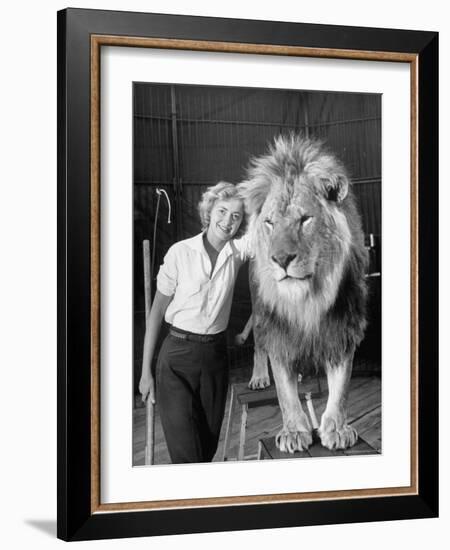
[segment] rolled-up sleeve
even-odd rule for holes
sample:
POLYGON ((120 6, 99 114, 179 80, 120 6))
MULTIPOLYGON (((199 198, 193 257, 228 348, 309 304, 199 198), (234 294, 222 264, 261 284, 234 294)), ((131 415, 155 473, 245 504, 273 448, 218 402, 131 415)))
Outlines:
POLYGON ((178 270, 177 261, 176 246, 171 246, 165 256, 163 264, 160 267, 157 277, 157 287, 158 291, 167 296, 172 296, 175 292, 178 281, 178 270))

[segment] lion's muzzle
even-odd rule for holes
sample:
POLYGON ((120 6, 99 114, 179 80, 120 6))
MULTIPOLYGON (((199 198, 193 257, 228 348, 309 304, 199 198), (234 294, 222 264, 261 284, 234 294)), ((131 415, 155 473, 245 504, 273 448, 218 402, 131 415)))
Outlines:
POLYGON ((282 252, 271 256, 272 261, 279 265, 282 269, 287 270, 288 265, 298 256, 295 254, 289 254, 285 252, 282 252))
POLYGON ((311 246, 306 241, 306 239, 301 239, 295 229, 295 228, 284 225, 280 230, 274 230, 269 248, 269 256, 274 278, 279 282, 287 279, 293 280, 306 281, 310 279, 314 272, 314 259, 311 246))

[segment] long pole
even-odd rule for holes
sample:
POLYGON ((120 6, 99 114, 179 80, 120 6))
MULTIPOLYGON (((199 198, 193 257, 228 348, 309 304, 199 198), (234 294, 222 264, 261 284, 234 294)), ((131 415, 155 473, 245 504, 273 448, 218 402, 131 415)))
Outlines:
MULTIPOLYGON (((146 398, 146 409, 145 456, 145 465, 150 465, 154 463, 154 442, 155 420, 155 406, 151 401, 149 397, 146 398)), ((151 279, 150 256, 150 245, 148 240, 144 240, 143 245, 144 284, 145 308, 146 330, 151 306, 151 279)))

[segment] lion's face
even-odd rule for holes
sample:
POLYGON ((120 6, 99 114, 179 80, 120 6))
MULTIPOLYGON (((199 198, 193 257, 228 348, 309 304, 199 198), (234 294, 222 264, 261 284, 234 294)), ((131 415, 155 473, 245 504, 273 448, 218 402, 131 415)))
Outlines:
POLYGON ((274 279, 279 283, 287 284, 311 281, 316 270, 317 261, 320 255, 322 226, 321 205, 312 192, 306 187, 299 185, 291 194, 281 183, 273 186, 264 204, 259 217, 260 234, 264 244, 266 258, 274 279))
POLYGON ((257 261, 265 273, 265 277, 271 277, 276 283, 278 289, 291 294, 296 291, 304 293, 307 289, 320 287, 323 280, 331 274, 338 265, 349 244, 349 231, 345 218, 334 203, 329 203, 311 180, 301 175, 295 182, 278 181, 273 183, 255 223, 258 228, 257 261))
POLYGON ((317 317, 319 309, 327 308, 334 300, 352 239, 345 212, 342 206, 348 192, 348 180, 343 166, 332 156, 322 150, 320 144, 299 138, 286 139, 280 138, 272 148, 269 155, 255 159, 249 173, 249 180, 239 185, 250 217, 249 232, 252 237, 256 266, 255 270, 260 296, 270 307, 281 308, 288 312, 304 310, 305 300, 311 299, 312 316, 317 317), (298 308, 292 308, 295 302, 298 308))

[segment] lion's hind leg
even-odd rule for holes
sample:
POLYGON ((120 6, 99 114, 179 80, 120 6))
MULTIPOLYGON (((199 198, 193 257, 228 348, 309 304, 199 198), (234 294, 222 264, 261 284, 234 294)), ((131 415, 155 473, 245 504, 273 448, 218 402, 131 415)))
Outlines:
POLYGON ((271 355, 270 358, 277 391, 278 400, 280 405, 283 421, 283 427, 277 435, 275 439, 277 447, 283 452, 292 452, 306 450, 312 443, 312 429, 308 418, 303 409, 298 396, 298 376, 291 365, 284 364, 278 359, 271 355))
POLYGON ((264 335, 260 316, 258 315, 257 311, 253 311, 254 354, 253 369, 251 378, 249 382, 248 387, 253 390, 263 389, 270 386, 270 381, 268 365, 268 356, 264 346, 264 335))
POLYGON ((319 430, 319 434, 322 445, 332 450, 349 448, 355 444, 358 438, 357 431, 347 423, 347 416, 346 409, 349 386, 352 369, 353 353, 338 365, 327 364, 327 377, 329 392, 326 408, 322 416, 319 430))

